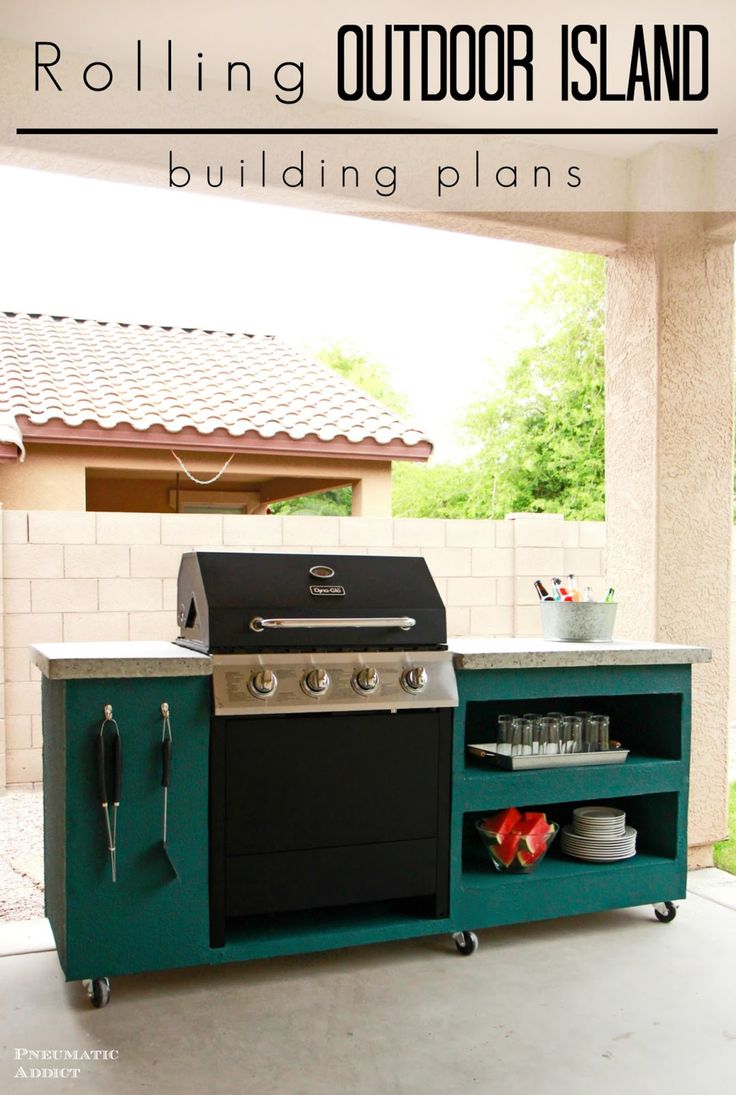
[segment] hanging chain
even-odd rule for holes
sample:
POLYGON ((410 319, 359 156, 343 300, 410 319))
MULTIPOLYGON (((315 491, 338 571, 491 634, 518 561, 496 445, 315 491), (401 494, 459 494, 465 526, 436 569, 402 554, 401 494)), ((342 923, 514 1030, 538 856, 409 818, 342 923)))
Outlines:
POLYGON ((226 470, 236 454, 234 452, 230 455, 221 468, 215 475, 208 479, 200 479, 194 476, 187 468, 181 459, 174 450, 170 450, 171 454, 189 479, 196 484, 204 486, 212 484, 219 480, 226 470))

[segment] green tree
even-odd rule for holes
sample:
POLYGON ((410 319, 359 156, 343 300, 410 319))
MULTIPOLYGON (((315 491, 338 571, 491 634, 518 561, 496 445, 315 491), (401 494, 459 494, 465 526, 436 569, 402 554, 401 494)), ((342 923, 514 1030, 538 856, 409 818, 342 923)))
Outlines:
POLYGON ((425 517, 455 519, 470 516, 471 496, 473 488, 471 470, 468 466, 445 463, 430 465, 402 462, 395 462, 392 471, 393 515, 397 517, 425 517))
POLYGON ((269 507, 272 513, 285 515, 296 514, 319 516, 343 516, 350 515, 352 503, 352 488, 347 486, 273 503, 269 507))
MULTIPOLYGON (((395 463, 393 474, 395 516, 498 519, 510 512, 559 512, 572 519, 604 519, 604 276, 603 259, 569 252, 554 258, 534 281, 525 313, 531 339, 507 372, 503 387, 468 411, 464 425, 465 436, 474 455, 462 463, 428 465, 395 463)), ((317 357, 398 414, 406 414, 406 398, 392 387, 387 370, 357 352, 335 345, 320 351, 317 357)), ((281 512, 349 512, 349 487, 320 504, 315 496, 278 505, 281 512), (315 511, 318 504, 334 507, 315 511)))
POLYGON ((350 348, 338 343, 334 343, 317 351, 314 356, 356 387, 364 391, 374 399, 399 416, 408 414, 408 401, 406 395, 393 387, 389 371, 385 366, 362 354, 354 348, 350 348))
POLYGON ((569 518, 602 519, 604 515, 604 264, 598 257, 569 253, 557 258, 533 287, 530 312, 535 336, 529 347, 521 351, 508 372, 503 390, 470 411, 466 423, 468 437, 475 446, 467 516, 500 518, 509 512, 560 512, 569 518))

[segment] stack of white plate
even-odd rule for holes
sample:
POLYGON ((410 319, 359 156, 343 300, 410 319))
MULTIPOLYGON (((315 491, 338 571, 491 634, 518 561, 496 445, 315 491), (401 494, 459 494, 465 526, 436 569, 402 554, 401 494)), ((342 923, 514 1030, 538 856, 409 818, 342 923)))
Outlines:
POLYGON ((631 858, 636 854, 636 829, 626 825, 625 811, 614 807, 591 805, 574 809, 572 825, 564 826, 561 833, 561 846, 564 853, 575 858, 595 862, 606 862, 631 858))

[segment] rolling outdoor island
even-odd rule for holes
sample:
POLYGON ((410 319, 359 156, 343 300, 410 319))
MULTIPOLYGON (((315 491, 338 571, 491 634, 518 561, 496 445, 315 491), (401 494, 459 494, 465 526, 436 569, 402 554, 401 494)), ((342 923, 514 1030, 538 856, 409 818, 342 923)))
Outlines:
MULTIPOLYGON (((706 649, 650 643, 570 644, 533 639, 451 639, 460 698, 453 729, 449 915, 438 919, 399 904, 361 904, 247 919, 220 947, 211 947, 209 884, 209 786, 211 695, 211 658, 169 643, 44 644, 33 648, 33 658, 43 675, 46 909, 66 978, 85 980, 94 1005, 102 1006, 110 996, 107 976, 297 953, 450 932, 462 954, 478 947, 473 929, 634 905, 653 904, 660 920, 673 918, 673 900, 685 897, 692 663, 710 660, 706 649), (506 807, 544 811, 552 822, 568 824, 574 806, 593 803, 620 806, 638 832, 636 856, 622 861, 591 863, 564 857, 557 841, 531 874, 498 874, 484 855, 474 821, 506 807), (612 735, 629 751, 625 763, 507 771, 466 753, 466 744, 487 741, 499 713, 545 712, 550 709, 570 713, 583 708, 609 715, 612 735), (108 705, 120 731, 124 763, 117 815, 115 883, 99 792, 96 743, 108 705), (168 704, 172 741, 166 848, 162 845, 162 704, 168 704)), ((294 763, 308 765, 308 751, 294 763)))

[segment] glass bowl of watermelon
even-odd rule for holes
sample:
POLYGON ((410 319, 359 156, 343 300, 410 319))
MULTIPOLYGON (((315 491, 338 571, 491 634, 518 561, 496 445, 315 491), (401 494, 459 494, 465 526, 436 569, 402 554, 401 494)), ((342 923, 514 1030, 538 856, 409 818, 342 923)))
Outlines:
POLYGON ((560 828, 556 823, 548 821, 545 814, 540 812, 522 812, 512 807, 476 821, 476 829, 493 865, 498 871, 512 873, 530 873, 542 860, 560 828))

